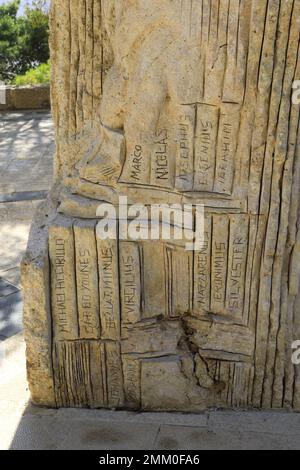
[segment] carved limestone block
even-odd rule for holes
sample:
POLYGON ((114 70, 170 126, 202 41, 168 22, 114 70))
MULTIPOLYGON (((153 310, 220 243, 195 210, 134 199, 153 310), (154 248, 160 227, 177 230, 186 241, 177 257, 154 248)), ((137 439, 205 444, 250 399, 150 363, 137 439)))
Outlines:
MULTIPOLYGON (((300 369, 292 360, 293 342, 300 339, 299 195, 300 191, 299 106, 292 101, 293 82, 300 79, 299 41, 300 37, 300 0, 257 0, 51 0, 52 109, 56 132, 55 184, 47 202, 36 216, 22 270, 25 299, 25 330, 27 345, 28 376, 33 402, 44 405, 74 407, 197 411, 210 407, 237 408, 277 408, 300 409, 300 369), (117 228, 124 218, 125 205, 131 221, 134 205, 143 204, 145 228, 152 205, 177 205, 169 225, 176 232, 179 207, 189 203, 191 225, 197 232, 195 205, 204 205, 204 222, 201 247, 187 251, 184 240, 126 236, 100 238, 97 228, 106 216, 98 210, 104 204, 118 213, 117 228)), ((167 228, 160 219, 157 228, 167 228)))

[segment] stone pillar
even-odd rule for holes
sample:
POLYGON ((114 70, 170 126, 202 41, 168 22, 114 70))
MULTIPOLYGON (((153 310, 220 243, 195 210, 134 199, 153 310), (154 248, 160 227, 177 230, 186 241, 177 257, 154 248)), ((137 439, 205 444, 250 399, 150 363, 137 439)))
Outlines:
POLYGON ((29 381, 33 402, 49 406, 197 411, 210 407, 237 408, 279 408, 300 409, 300 368, 292 363, 292 343, 300 338, 299 272, 299 185, 300 165, 299 142, 299 106, 292 102, 293 82, 300 79, 299 41, 300 29, 300 0, 257 0, 51 0, 52 107, 56 133, 55 184, 46 205, 41 207, 34 223, 27 252, 22 265, 25 300, 25 324, 29 381), (103 240, 96 229, 105 216, 98 211, 103 201, 120 214, 124 212, 125 200, 129 207, 135 204, 172 204, 205 205, 204 231, 201 249, 187 251, 184 240, 136 239, 132 236, 103 240))

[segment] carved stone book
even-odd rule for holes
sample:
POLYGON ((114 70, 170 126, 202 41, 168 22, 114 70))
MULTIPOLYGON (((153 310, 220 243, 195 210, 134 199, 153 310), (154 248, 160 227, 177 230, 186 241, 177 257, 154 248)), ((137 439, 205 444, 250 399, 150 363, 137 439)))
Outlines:
POLYGON ((33 403, 54 407, 80 407, 121 409, 198 411, 211 407, 234 408, 283 408, 300 410, 300 370, 293 362, 293 344, 300 339, 300 187, 299 106, 292 101, 294 83, 300 80, 300 0, 52 0, 51 11, 52 110, 56 133, 55 182, 47 201, 40 206, 33 223, 27 251, 22 263, 28 377, 33 403), (159 218, 156 229, 178 231, 180 207, 189 207, 190 231, 198 232, 196 207, 202 206, 201 245, 192 250, 186 248, 186 239, 153 237, 148 215, 156 207, 173 209, 169 225, 159 218), (134 218, 134 209, 140 213, 140 238, 124 233, 125 219, 128 214, 127 227, 134 218), (100 228, 108 218, 106 212, 119 215, 107 225, 116 228, 117 237, 100 237, 100 228))

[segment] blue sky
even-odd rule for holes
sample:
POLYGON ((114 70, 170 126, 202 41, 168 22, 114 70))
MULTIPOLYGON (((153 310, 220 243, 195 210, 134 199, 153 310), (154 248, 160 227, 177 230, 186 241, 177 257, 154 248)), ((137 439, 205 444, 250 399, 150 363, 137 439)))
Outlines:
MULTIPOLYGON (((32 0, 21 0, 21 11, 20 11, 21 13, 24 6, 25 5, 27 4, 25 3, 31 4, 32 2, 32 0)), ((7 3, 8 3, 8 0, 0 0, 0 5, 7 3)))

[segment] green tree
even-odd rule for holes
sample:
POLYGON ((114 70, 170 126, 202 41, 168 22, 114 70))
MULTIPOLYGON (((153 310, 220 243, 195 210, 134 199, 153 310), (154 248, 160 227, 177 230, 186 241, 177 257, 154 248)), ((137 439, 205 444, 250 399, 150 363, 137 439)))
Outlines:
POLYGON ((36 64, 46 63, 49 58, 49 46, 48 42, 49 36, 49 17, 46 7, 48 3, 42 0, 38 0, 33 3, 32 7, 27 6, 25 9, 25 15, 20 19, 23 23, 23 34, 21 38, 21 52, 23 57, 28 65, 29 68, 36 64))
POLYGON ((0 6, 0 80, 6 81, 13 77, 18 73, 19 67, 20 48, 19 39, 21 31, 20 30, 20 23, 17 18, 17 14, 20 4, 20 0, 14 0, 7 4, 0 6))
POLYGON ((12 80, 18 75, 26 73, 26 71, 43 63, 47 63, 49 56, 49 47, 48 43, 49 33, 49 15, 48 17, 49 3, 47 0, 35 0, 31 6, 27 5, 22 16, 17 15, 20 4, 20 0, 11 0, 6 4, 0 7, 0 80, 7 82, 12 80))

